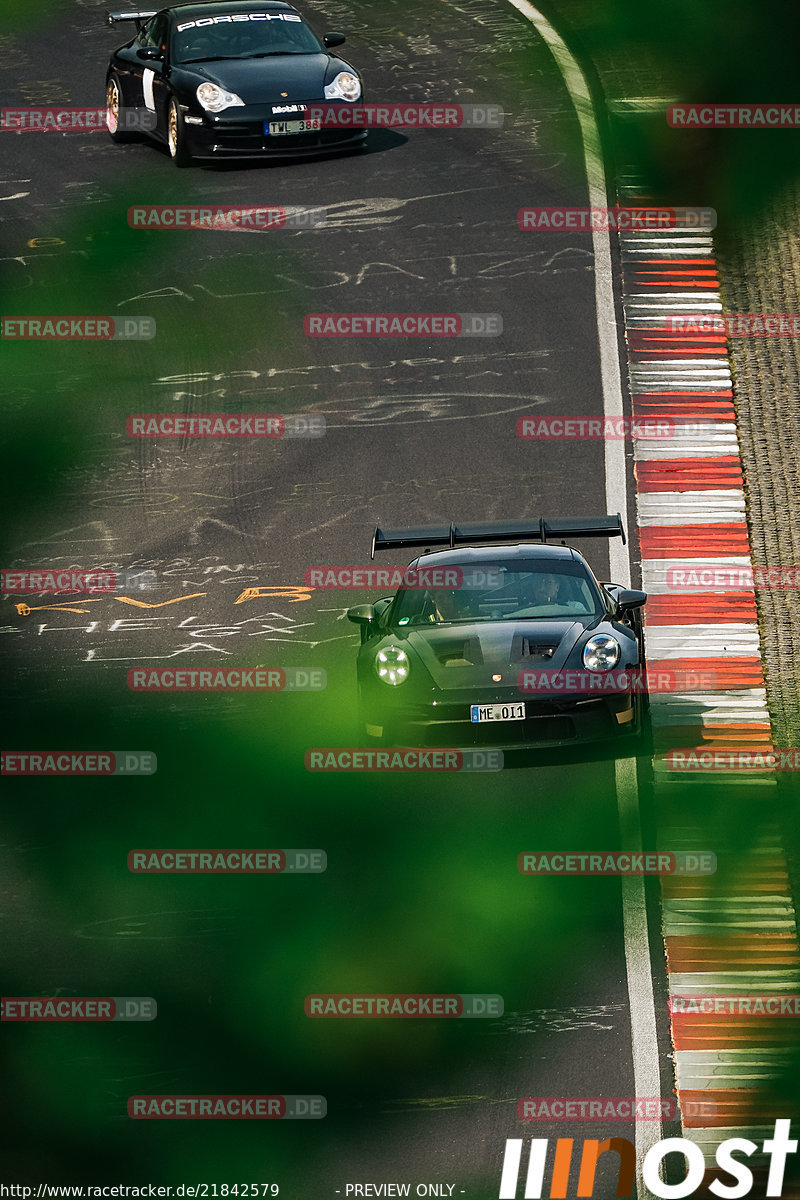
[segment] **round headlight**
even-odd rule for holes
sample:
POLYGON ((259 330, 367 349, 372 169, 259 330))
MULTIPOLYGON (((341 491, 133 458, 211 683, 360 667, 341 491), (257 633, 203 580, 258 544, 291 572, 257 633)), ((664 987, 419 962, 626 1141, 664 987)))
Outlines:
POLYGON ((244 102, 238 95, 229 92, 210 82, 205 82, 198 86, 196 93, 199 102, 205 110, 217 113, 234 106, 244 106, 244 102))
POLYGON ((339 73, 332 82, 324 87, 324 94, 326 99, 342 99, 352 102, 357 101, 361 95, 361 84, 359 79, 353 72, 345 71, 339 73))
POLYGON ((607 670, 614 667, 619 660, 621 650, 619 642, 612 636, 608 634, 598 634, 589 639, 583 650, 583 665, 592 671, 607 670))
POLYGON ((394 646, 390 646, 378 651, 375 661, 375 668, 379 679, 387 685, 396 686, 405 682, 409 676, 410 664, 407 654, 401 649, 394 646))

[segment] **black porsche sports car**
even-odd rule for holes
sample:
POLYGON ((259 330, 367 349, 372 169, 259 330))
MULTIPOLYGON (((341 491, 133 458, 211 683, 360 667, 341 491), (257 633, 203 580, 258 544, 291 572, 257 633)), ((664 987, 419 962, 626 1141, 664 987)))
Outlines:
POLYGON ((308 104, 354 104, 362 99, 362 81, 354 67, 329 51, 345 42, 343 33, 328 33, 320 40, 297 10, 285 2, 247 0, 208 0, 204 3, 185 3, 157 11, 107 12, 107 23, 135 22, 137 35, 111 55, 106 87, 108 129, 114 141, 126 140, 135 122, 129 118, 138 111, 149 117, 150 136, 165 144, 177 166, 188 166, 194 159, 219 160, 268 156, 297 156, 355 147, 367 137, 364 129, 322 128, 322 120, 306 118, 308 104))
POLYGON ((625 536, 621 518, 616 517, 471 525, 375 532, 372 551, 424 546, 426 550, 407 567, 396 595, 351 608, 346 615, 362 630, 357 665, 361 738, 368 744, 456 747, 495 746, 518 749, 642 737, 645 731, 647 703, 641 613, 647 594, 597 581, 584 557, 569 546, 548 544, 548 538, 625 536))

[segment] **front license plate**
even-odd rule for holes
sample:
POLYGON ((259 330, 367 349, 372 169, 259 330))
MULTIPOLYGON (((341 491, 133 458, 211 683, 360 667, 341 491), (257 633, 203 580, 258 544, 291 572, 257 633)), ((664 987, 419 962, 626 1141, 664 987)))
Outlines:
POLYGON ((489 721, 505 721, 524 720, 526 716, 526 707, 524 703, 511 703, 513 704, 471 705, 471 723, 479 723, 489 721))
POLYGON ((264 132, 266 136, 290 135, 316 131, 322 128, 322 119, 307 120, 273 121, 264 123, 264 132))

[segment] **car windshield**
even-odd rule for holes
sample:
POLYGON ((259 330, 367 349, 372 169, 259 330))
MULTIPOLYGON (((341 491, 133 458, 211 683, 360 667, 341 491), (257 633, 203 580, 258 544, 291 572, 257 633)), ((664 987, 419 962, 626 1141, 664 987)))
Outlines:
POLYGON ((258 12, 204 17, 176 24, 173 39, 173 62, 181 64, 222 59, 244 59, 286 54, 315 54, 324 51, 319 40, 297 14, 258 12))
POLYGON ((461 573, 460 586, 453 588, 419 588, 399 591, 391 609, 390 624, 408 626, 418 625, 509 621, 527 619, 541 620, 592 619, 603 615, 606 611, 598 586, 580 563, 566 562, 550 563, 542 560, 505 563, 447 563, 448 572, 455 568, 461 573))

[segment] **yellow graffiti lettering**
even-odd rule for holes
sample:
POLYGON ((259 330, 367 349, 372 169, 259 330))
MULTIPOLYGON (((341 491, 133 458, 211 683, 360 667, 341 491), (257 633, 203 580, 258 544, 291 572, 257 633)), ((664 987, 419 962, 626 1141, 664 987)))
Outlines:
POLYGON ((314 588, 302 586, 285 585, 287 586, 262 586, 246 588, 233 603, 240 604, 260 597, 287 597, 291 603, 295 603, 310 600, 314 588))
MULTIPOLYGON (((74 613, 83 613, 91 611, 85 608, 79 608, 66 605, 30 606, 25 603, 19 603, 15 606, 18 614, 25 616, 29 615, 34 611, 48 611, 59 610, 74 613)), ((82 604, 91 603, 98 603, 100 600, 87 600, 81 602, 82 604)))
POLYGON ((124 596, 119 596, 115 597, 116 601, 142 608, 151 609, 165 606, 193 598, 204 596, 208 593, 203 592, 186 595, 162 602, 156 603, 151 603, 124 596))

